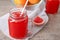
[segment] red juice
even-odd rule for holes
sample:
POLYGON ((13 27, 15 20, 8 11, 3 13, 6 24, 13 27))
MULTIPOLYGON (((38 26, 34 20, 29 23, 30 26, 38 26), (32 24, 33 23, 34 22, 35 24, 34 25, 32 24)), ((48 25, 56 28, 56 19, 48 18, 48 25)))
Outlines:
POLYGON ((22 15, 20 16, 21 11, 20 13, 18 12, 12 12, 12 16, 10 16, 8 20, 9 28, 9 34, 14 38, 19 38, 17 39, 21 38, 25 38, 27 34, 28 30, 27 32, 28 28, 27 25, 28 27, 28 16, 26 15, 22 15))
POLYGON ((57 13, 59 6, 59 0, 46 0, 46 12, 52 14, 53 14, 57 13))
POLYGON ((60 4, 60 0, 59 1, 59 6, 60 4))

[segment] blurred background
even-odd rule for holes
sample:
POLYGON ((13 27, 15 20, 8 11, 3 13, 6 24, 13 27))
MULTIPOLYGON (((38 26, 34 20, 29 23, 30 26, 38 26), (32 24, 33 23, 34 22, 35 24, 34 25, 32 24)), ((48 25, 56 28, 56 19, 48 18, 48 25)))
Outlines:
MULTIPOLYGON (((0 0, 0 16, 1 16, 9 12, 9 11, 13 6, 10 0, 0 0)), ((1 30, 0 31, 0 40, 11 40, 3 34, 1 30)))
MULTIPOLYGON (((57 14, 53 16, 54 15, 48 15, 49 17, 49 22, 48 22, 46 26, 45 24, 45 28, 44 26, 43 30, 40 31, 36 36, 31 39, 32 40, 60 40, 60 8, 57 14)), ((14 7, 14 4, 13 6, 10 0, 0 0, 0 17, 9 12, 10 9, 14 7)), ((0 40, 11 40, 11 39, 4 35, 0 29, 0 40)))

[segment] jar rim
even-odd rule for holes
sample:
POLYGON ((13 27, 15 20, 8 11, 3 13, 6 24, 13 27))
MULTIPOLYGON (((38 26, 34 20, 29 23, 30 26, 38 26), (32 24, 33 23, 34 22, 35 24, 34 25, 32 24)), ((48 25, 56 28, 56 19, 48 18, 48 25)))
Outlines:
POLYGON ((27 16, 27 12, 28 11, 24 10, 23 14, 20 14, 18 12, 20 12, 21 12, 23 8, 14 8, 10 10, 10 16, 9 14, 10 17, 16 19, 14 18, 20 18, 21 16, 20 15, 24 15, 21 17, 23 17, 27 16), (16 17, 12 14, 15 12, 17 12, 17 15, 18 13, 19 15, 20 16, 16 17))
MULTIPOLYGON (((17 12, 18 11, 22 12, 23 8, 14 8, 10 10, 10 14, 12 12, 17 12)), ((27 12, 26 9, 25 9, 23 13, 26 12, 27 12)))

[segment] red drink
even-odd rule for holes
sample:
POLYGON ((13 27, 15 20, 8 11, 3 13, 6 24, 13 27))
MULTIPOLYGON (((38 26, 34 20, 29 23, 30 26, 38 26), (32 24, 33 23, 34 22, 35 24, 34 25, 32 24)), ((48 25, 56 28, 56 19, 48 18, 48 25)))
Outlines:
POLYGON ((59 6, 59 0, 46 0, 46 12, 52 14, 53 14, 57 13, 59 6))
POLYGON ((28 16, 25 14, 19 14, 22 12, 16 11, 13 12, 9 15, 11 15, 8 20, 9 28, 9 33, 12 37, 16 38, 20 39, 18 38, 22 38, 26 37, 28 30, 27 32, 28 28, 27 30, 28 26, 27 28, 28 24, 28 16))
POLYGON ((59 1, 59 6, 60 4, 60 0, 59 1))

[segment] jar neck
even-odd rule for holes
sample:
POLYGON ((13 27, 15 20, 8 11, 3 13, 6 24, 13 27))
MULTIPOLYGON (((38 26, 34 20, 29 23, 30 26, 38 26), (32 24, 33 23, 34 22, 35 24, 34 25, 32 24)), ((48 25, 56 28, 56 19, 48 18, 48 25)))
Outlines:
POLYGON ((26 9, 23 13, 22 15, 21 13, 21 9, 19 8, 15 8, 11 10, 10 13, 10 18, 15 19, 22 19, 26 17, 27 15, 26 9))

